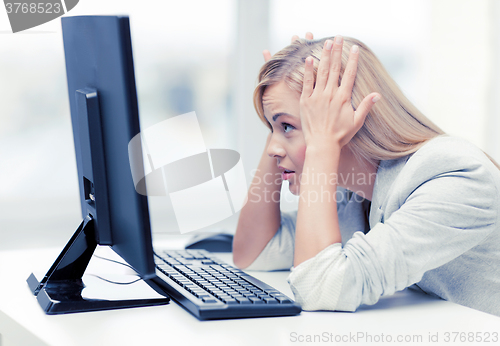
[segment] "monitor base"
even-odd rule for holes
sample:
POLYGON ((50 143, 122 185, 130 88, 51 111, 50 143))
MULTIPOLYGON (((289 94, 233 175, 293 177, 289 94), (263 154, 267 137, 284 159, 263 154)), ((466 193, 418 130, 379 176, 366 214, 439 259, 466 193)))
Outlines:
POLYGON ((95 238, 94 220, 89 214, 82 222, 75 233, 44 277, 39 281, 33 273, 27 280, 28 285, 46 314, 61 314, 90 311, 117 309, 145 306, 160 305, 168 303, 170 298, 139 299, 125 300, 110 300, 88 299, 82 297, 82 291, 85 286, 82 279, 85 270, 97 246, 95 238))

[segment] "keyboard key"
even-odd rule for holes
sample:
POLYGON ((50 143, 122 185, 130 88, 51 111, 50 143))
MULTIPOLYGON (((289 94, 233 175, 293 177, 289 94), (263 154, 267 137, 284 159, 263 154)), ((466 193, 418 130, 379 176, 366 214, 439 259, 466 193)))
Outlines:
POLYGON ((193 255, 194 259, 199 260, 203 260, 207 258, 205 255, 201 254, 197 255, 193 255))
POLYGON ((277 299, 281 304, 285 304, 292 303, 292 302, 289 298, 285 296, 281 296, 277 295, 276 297, 275 295, 275 299, 277 299))
POLYGON ((264 301, 268 304, 278 304, 278 301, 275 299, 270 297, 268 298, 264 298, 264 301))
POLYGON ((246 281, 247 281, 253 285, 263 290, 270 289, 275 289, 261 281, 256 278, 252 277, 248 275, 243 275, 242 278, 246 281))
POLYGON ((210 265, 211 268, 217 271, 220 271, 221 269, 224 270, 225 268, 219 265, 210 265))
POLYGON ((222 300, 227 304, 238 304, 238 301, 236 299, 232 298, 227 298, 222 300))
POLYGON ((264 301, 263 301, 256 297, 249 297, 248 299, 254 304, 264 304, 264 301))
POLYGON ((206 303, 216 303, 218 302, 217 299, 210 297, 205 297, 207 298, 202 298, 202 300, 206 303))
POLYGON ((264 292, 265 292, 271 296, 279 295, 281 294, 282 296, 282 293, 274 289, 269 289, 271 290, 264 290, 264 292))
POLYGON ((190 289, 194 292, 198 292, 203 293, 201 292, 206 292, 204 289, 200 288, 193 288, 195 289, 190 289))
POLYGON ((248 299, 244 297, 233 297, 238 303, 243 304, 251 304, 252 302, 248 299))

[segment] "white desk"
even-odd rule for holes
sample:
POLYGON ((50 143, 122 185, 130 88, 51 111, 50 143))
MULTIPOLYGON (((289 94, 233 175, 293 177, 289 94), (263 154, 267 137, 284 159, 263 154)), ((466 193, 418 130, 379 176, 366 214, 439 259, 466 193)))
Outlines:
MULTIPOLYGON (((46 271, 62 249, 53 249, 6 251, 0 253, 0 333, 2 337, 2 346, 13 345, 59 345, 63 346, 80 345, 217 345, 280 345, 313 344, 305 339, 318 334, 324 340, 314 344, 371 344, 392 337, 392 344, 409 345, 413 342, 395 342, 398 336, 409 338, 420 337, 422 341, 413 343, 420 345, 456 344, 460 345, 475 344, 500 345, 500 341, 486 343, 460 342, 458 335, 456 342, 444 342, 447 332, 473 332, 484 337, 485 333, 500 332, 500 317, 491 315, 415 292, 407 290, 383 299, 374 306, 362 307, 355 313, 321 312, 302 312, 299 316, 290 317, 205 321, 201 322, 174 302, 163 306, 51 316, 45 315, 27 286, 26 279, 32 271, 46 271), (429 342, 429 335, 435 336, 438 332, 439 342, 429 342), (348 343, 350 335, 362 336, 355 342, 348 343), (335 342, 335 338, 343 337, 345 342, 335 342)), ((293 297, 286 280, 288 272, 251 272, 251 274, 293 297)), ((231 263, 231 257, 227 254, 217 254, 219 258, 231 263)))

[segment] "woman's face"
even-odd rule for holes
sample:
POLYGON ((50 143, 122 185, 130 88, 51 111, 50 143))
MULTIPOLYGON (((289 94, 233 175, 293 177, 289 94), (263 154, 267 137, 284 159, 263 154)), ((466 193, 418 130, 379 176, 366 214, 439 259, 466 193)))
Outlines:
POLYGON ((299 105, 300 97, 299 93, 290 89, 284 82, 282 82, 267 87, 263 95, 263 101, 264 115, 272 128, 272 132, 267 151, 269 156, 277 159, 277 165, 281 167, 281 171, 294 171, 291 174, 283 173, 282 177, 290 183, 289 188, 292 194, 297 195, 299 194, 300 183, 299 179, 301 175, 305 157, 306 146, 301 126, 299 105))

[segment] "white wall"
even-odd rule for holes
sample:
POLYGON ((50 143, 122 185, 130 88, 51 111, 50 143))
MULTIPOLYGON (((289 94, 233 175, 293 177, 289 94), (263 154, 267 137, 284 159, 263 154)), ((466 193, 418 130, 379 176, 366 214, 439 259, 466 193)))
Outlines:
POLYGON ((426 75, 428 92, 426 104, 428 116, 438 124, 446 132, 464 137, 486 151, 493 151, 491 147, 487 147, 487 137, 485 133, 489 120, 493 115, 489 114, 490 108, 489 99, 495 95, 490 94, 494 47, 492 40, 492 22, 493 18, 490 13, 494 1, 463 1, 441 0, 433 1, 430 14, 431 20, 431 29, 428 41, 430 48, 424 58, 423 71, 426 75))

